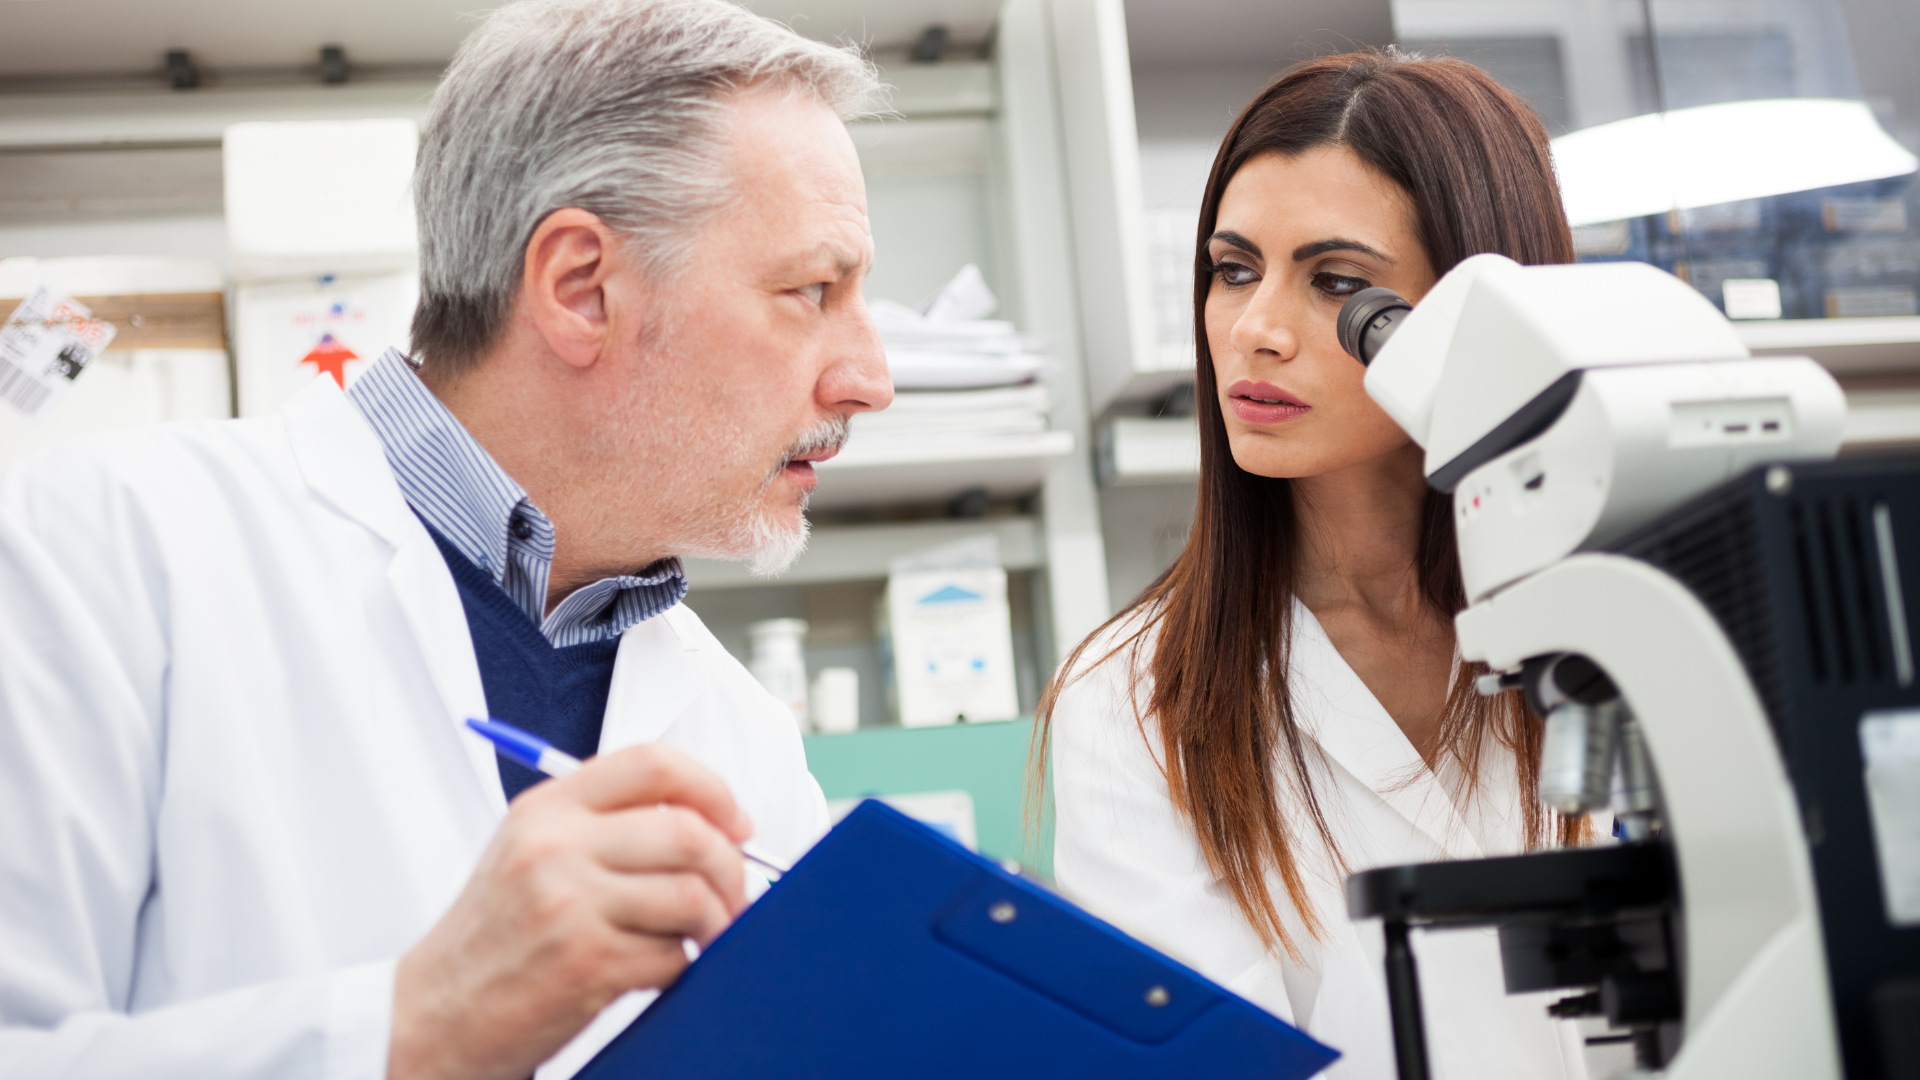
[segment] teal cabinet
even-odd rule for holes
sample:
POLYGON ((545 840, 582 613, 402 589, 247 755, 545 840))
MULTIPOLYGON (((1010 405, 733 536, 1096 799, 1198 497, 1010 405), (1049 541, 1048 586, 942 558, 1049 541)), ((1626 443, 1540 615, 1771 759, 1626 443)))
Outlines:
POLYGON ((1033 721, 1029 719, 1014 722, 966 724, 924 728, 870 728, 843 735, 812 735, 803 739, 809 767, 828 799, 964 790, 972 796, 980 851, 994 858, 1013 859, 1042 876, 1051 878, 1051 804, 1044 799, 1036 828, 1028 829, 1025 812, 1033 721))

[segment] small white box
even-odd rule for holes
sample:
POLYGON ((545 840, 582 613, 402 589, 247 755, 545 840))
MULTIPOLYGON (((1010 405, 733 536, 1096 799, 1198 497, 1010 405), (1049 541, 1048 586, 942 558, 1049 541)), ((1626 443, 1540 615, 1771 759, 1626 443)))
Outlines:
POLYGON ((859 723, 859 673, 855 669, 843 667, 828 667, 820 670, 814 677, 809 696, 809 718, 815 731, 825 734, 846 734, 857 730, 859 723))
POLYGON ((1760 278, 1750 279, 1729 278, 1722 281, 1723 306, 1728 319, 1780 319, 1783 312, 1780 289, 1777 280, 1760 278))
MULTIPOLYGON (((975 807, 971 794, 964 790, 944 791, 870 796, 909 817, 928 825, 971 850, 978 851, 975 807)), ((836 824, 862 802, 864 798, 829 800, 828 808, 831 821, 836 824)))

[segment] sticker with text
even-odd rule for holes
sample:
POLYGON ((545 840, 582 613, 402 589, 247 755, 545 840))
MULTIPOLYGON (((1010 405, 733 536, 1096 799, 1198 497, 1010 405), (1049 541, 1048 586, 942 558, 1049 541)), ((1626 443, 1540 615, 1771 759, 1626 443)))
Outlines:
POLYGON ((91 318, 90 309, 69 297, 59 296, 43 285, 17 308, 0 329, 0 399, 32 419, 40 416, 63 394, 112 340, 117 329, 109 323, 91 318))

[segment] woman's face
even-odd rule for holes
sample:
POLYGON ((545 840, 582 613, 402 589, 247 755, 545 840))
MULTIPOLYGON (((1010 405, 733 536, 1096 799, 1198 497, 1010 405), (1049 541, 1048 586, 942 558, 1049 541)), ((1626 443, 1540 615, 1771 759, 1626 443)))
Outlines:
POLYGON ((1303 478, 1338 471, 1406 446, 1409 437, 1364 393, 1364 367, 1339 346, 1335 318, 1348 296, 1371 286, 1385 286, 1416 302, 1436 279, 1417 232, 1413 204, 1407 193, 1343 146, 1327 146, 1288 156, 1270 152, 1252 158, 1232 177, 1224 193, 1207 255, 1214 267, 1205 307, 1205 324, 1221 407, 1236 464, 1249 472, 1268 477, 1303 478))

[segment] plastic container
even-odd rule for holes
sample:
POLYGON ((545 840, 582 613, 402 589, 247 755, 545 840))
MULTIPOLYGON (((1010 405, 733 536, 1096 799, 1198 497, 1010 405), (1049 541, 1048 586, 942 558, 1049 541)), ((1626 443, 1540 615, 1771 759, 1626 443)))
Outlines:
POLYGON ((754 622, 748 628, 751 650, 750 671, 767 691, 789 707, 800 730, 805 733, 811 730, 808 708, 808 683, 803 647, 808 625, 804 619, 782 618, 754 622))

